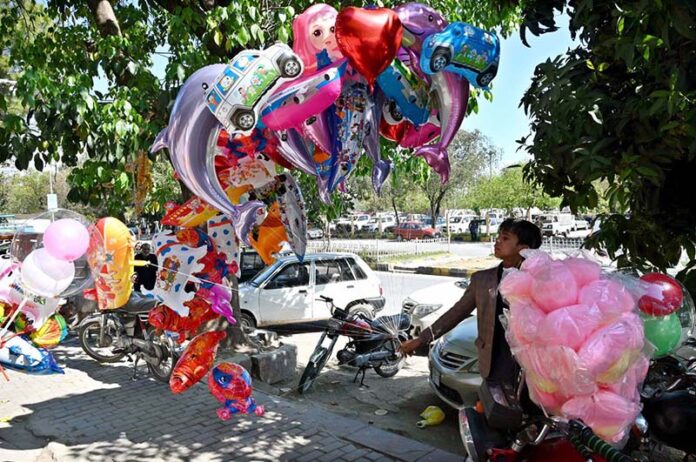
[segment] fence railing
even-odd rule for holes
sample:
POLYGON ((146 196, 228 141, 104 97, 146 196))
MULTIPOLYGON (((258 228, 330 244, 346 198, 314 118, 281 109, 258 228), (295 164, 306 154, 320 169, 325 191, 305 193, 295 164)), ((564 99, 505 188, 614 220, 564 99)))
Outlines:
POLYGON ((449 250, 449 245, 446 238, 439 239, 417 240, 398 242, 388 242, 377 240, 332 240, 312 241, 308 242, 308 251, 317 252, 347 252, 359 254, 362 258, 368 258, 375 261, 379 261, 384 259, 403 256, 419 255, 436 252, 445 252, 449 250))
POLYGON ((552 237, 544 237, 542 243, 541 249, 546 251, 553 252, 563 252, 576 250, 580 249, 585 239, 581 238, 574 238, 552 237))

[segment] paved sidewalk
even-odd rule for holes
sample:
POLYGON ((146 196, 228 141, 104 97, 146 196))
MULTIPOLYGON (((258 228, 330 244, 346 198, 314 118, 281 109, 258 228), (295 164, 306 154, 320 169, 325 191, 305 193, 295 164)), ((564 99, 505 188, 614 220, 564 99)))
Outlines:
POLYGON ((0 377, 0 461, 35 461, 39 462, 85 460, 94 461, 223 461, 232 460, 277 461, 424 461, 443 462, 461 460, 460 457, 355 420, 256 391, 254 397, 267 408, 266 416, 234 416, 227 422, 220 421, 214 413, 219 404, 209 392, 205 383, 200 383, 180 395, 173 395, 167 386, 148 377, 144 366, 137 381, 129 380, 132 369, 129 362, 103 366, 86 356, 73 340, 53 351, 59 363, 66 366, 64 375, 36 376, 9 371, 10 383, 0 377))

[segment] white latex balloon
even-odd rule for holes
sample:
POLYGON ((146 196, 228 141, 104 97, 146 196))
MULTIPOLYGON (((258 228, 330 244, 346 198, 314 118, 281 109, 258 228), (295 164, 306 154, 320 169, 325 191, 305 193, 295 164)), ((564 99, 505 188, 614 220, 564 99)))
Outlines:
POLYGON ((56 259, 44 248, 40 248, 32 251, 22 262, 21 273, 21 280, 23 288, 35 294, 47 297, 55 297, 59 295, 67 289, 73 281, 75 274, 75 265, 71 262, 56 259))

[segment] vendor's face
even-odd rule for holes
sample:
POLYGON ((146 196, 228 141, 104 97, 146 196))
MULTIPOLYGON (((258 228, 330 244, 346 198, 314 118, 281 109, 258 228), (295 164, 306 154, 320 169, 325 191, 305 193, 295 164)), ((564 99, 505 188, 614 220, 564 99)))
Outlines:
POLYGON ((497 236, 494 247, 494 254, 496 258, 503 259, 519 256, 521 251, 529 246, 519 244, 518 237, 513 233, 509 231, 502 231, 497 236))
POLYGON ((310 42, 315 49, 319 51, 326 49, 330 52, 336 49, 337 45, 335 35, 335 18, 327 17, 318 18, 310 24, 309 33, 310 42))
POLYGON ((142 254, 146 256, 149 255, 149 254, 151 250, 149 246, 145 245, 143 245, 141 249, 142 254))

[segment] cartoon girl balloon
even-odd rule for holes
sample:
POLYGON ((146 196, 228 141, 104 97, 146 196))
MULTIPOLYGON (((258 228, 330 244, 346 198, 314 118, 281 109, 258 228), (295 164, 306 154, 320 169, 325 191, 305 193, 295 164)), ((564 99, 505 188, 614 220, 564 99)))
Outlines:
POLYGON ((335 21, 338 14, 336 9, 326 4, 315 4, 308 8, 293 21, 293 36, 294 40, 293 49, 301 58, 305 66, 305 73, 311 73, 343 57, 335 37, 335 21))

